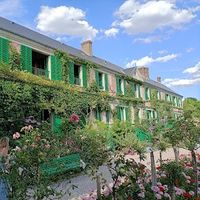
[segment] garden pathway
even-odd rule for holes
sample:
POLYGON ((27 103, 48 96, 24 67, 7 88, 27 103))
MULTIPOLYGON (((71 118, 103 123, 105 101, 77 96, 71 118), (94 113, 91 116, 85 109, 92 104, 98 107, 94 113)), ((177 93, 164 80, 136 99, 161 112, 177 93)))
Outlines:
MULTIPOLYGON (((96 181, 87 175, 81 175, 71 179, 69 183, 69 181, 64 181, 57 184, 59 185, 56 185, 58 191, 61 190, 65 191, 66 193, 62 198, 61 200, 79 200, 81 195, 82 196, 88 194, 92 191, 96 190, 96 181), (73 185, 77 186, 72 190, 72 185, 73 185), (69 194, 70 192, 70 196, 69 194)), ((110 182, 111 184, 112 179, 107 167, 105 166, 101 166, 99 171, 102 173, 103 178, 105 178, 109 184, 110 182)), ((174 149, 170 148, 165 152, 163 154, 163 160, 170 159, 170 160, 174 160, 174 155, 173 150, 174 149)), ((150 168, 150 158, 149 154, 146 154, 146 160, 141 162, 143 164, 150 168)), ((159 165, 159 151, 157 151, 154 153, 155 157, 156 165, 159 165)), ((184 149, 180 149, 179 151, 180 155, 183 154, 187 155, 190 152, 184 149)), ((130 155, 126 157, 129 158, 133 158, 136 160, 134 161, 139 161, 139 157, 138 155, 134 155, 130 156, 130 155)))

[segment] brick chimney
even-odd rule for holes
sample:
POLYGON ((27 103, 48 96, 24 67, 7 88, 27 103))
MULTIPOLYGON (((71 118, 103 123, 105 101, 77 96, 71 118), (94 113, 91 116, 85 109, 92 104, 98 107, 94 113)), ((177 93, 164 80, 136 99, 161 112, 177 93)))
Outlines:
POLYGON ((82 51, 89 56, 92 56, 92 41, 90 40, 86 40, 88 41, 85 41, 82 43, 81 44, 82 51))
POLYGON ((161 77, 159 75, 157 78, 157 82, 161 83, 161 77))
POLYGON ((143 77, 141 78, 148 79, 149 79, 149 68, 147 67, 139 67, 137 68, 139 72, 139 74, 143 77))

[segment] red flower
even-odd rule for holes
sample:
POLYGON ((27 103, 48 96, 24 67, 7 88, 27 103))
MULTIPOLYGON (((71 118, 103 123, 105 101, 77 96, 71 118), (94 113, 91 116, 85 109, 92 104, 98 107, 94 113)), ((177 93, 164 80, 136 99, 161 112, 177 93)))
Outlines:
POLYGON ((70 116, 69 121, 73 123, 78 123, 80 119, 78 115, 74 113, 70 116))
POLYGON ((191 198, 192 196, 190 193, 186 192, 182 194, 184 195, 183 196, 186 198, 191 198))
POLYGON ((156 169, 159 170, 162 168, 159 166, 157 166, 156 169))
POLYGON ((132 197, 128 197, 128 199, 126 200, 133 200, 132 197))
POLYGON ((158 186, 161 192, 164 192, 164 187, 162 186, 158 186))

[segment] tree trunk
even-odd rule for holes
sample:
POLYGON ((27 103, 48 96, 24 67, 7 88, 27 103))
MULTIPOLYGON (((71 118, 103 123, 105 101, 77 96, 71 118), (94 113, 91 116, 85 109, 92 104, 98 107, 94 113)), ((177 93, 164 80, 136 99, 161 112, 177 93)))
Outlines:
POLYGON ((195 185, 195 197, 199 196, 198 195, 198 177, 197 164, 196 155, 194 149, 191 150, 192 159, 192 163, 194 175, 195 185))
POLYGON ((176 185, 172 184, 170 189, 171 191, 170 190, 171 196, 171 200, 175 200, 176 199, 175 190, 175 186, 176 185))
POLYGON ((175 158, 175 160, 178 165, 179 162, 179 152, 178 147, 174 146, 173 147, 175 158))
POLYGON ((162 155, 162 151, 160 151, 160 167, 162 164, 162 160, 163 162, 162 155))
POLYGON ((101 200, 101 186, 100 177, 98 174, 96 177, 97 191, 97 199, 100 200, 101 200))
POLYGON ((152 186, 156 186, 157 184, 156 171, 155 162, 154 153, 152 150, 150 153, 151 167, 151 173, 152 179, 151 177, 152 181, 152 186))

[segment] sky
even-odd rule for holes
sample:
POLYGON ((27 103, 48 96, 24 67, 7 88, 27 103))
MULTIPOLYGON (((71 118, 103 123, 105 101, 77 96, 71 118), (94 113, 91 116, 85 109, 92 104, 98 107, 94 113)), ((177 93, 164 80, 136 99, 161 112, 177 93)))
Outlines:
POLYGON ((151 79, 156 80, 157 76, 161 76, 162 82, 176 92, 186 97, 194 97, 200 99, 200 0, 95 0, 36 0, 32 1, 28 0, 0 0, 0 16, 1 16, 51 37, 61 42, 79 49, 81 42, 89 39, 93 41, 93 55, 107 60, 124 68, 139 66, 145 66, 149 67, 150 75, 151 79))

